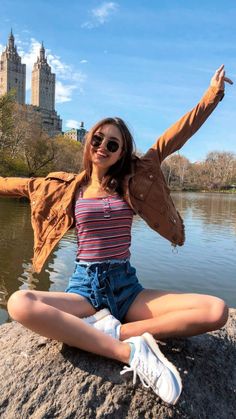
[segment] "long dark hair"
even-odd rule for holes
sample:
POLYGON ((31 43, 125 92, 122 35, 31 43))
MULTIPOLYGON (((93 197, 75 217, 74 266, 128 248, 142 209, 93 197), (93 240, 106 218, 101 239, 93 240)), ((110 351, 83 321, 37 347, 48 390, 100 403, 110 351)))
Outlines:
POLYGON ((117 127, 121 134, 123 141, 123 152, 119 160, 113 165, 109 168, 106 174, 102 179, 101 186, 105 189, 109 191, 115 191, 122 195, 123 195, 123 190, 122 186, 124 178, 127 174, 131 173, 131 162, 135 155, 135 145, 134 140, 131 133, 126 124, 121 118, 115 117, 109 117, 101 120, 94 125, 86 135, 85 144, 84 154, 83 159, 84 168, 86 172, 86 181, 90 180, 92 172, 92 164, 90 151, 91 149, 91 139, 94 134, 98 129, 107 124, 111 124, 117 127))

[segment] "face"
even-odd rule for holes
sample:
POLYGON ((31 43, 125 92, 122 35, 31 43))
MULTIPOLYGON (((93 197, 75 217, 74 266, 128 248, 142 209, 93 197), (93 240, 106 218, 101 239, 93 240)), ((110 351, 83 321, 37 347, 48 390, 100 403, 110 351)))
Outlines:
POLYGON ((120 158, 122 154, 123 150, 123 141, 122 136, 119 130, 115 125, 109 124, 105 124, 96 130, 96 132, 94 133, 96 141, 94 143, 94 147, 91 143, 90 147, 91 159, 93 164, 100 167, 104 169, 108 169, 117 162, 120 158), (116 152, 113 150, 117 148, 116 152), (102 140, 101 144, 98 143, 102 140))

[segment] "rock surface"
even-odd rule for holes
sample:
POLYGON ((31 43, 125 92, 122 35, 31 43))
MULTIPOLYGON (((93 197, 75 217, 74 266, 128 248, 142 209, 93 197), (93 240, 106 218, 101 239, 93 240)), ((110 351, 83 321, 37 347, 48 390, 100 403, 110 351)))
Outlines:
POLYGON ((59 418, 63 419, 76 418, 92 419, 99 418, 121 419, 126 418, 156 418, 160 419, 167 418, 199 418, 230 419, 236 417, 236 310, 231 309, 228 325, 219 331, 183 340, 173 340, 161 347, 166 356, 178 366, 183 382, 183 392, 176 406, 169 406, 156 397, 152 390, 143 388, 139 381, 134 388, 131 376, 120 376, 120 371, 122 367, 120 363, 90 354, 41 337, 25 329, 15 322, 0 326, 0 369, 1 381, 0 404, 0 418, 5 419, 34 419, 59 418))

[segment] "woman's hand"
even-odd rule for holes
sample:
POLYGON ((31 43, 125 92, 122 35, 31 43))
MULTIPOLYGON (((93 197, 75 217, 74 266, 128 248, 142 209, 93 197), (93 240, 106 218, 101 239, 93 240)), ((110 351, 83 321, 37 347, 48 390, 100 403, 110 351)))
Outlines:
POLYGON ((215 87, 221 90, 224 90, 225 85, 225 81, 226 82, 232 85, 233 83, 233 81, 227 77, 225 77, 225 72, 224 65, 223 63, 216 71, 211 80, 210 85, 213 87, 215 87))

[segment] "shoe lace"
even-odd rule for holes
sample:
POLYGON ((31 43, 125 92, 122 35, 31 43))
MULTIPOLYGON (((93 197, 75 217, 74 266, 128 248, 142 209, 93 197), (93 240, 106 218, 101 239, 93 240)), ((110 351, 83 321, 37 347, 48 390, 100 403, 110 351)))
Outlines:
POLYGON ((132 367, 124 366, 123 370, 119 373, 122 375, 128 372, 133 372, 133 385, 137 384, 136 383, 137 375, 139 376, 141 382, 145 388, 148 388, 155 384, 156 387, 156 384, 162 372, 162 370, 158 376, 157 376, 156 372, 154 373, 153 369, 148 368, 148 364, 142 361, 144 360, 138 358, 132 367))

